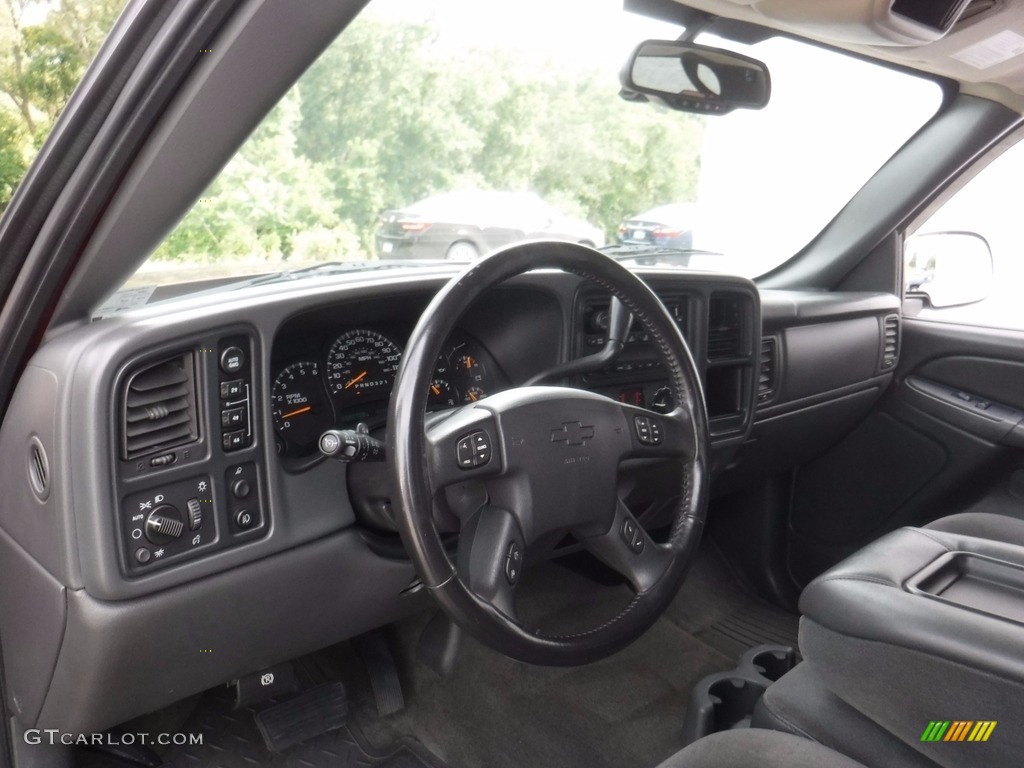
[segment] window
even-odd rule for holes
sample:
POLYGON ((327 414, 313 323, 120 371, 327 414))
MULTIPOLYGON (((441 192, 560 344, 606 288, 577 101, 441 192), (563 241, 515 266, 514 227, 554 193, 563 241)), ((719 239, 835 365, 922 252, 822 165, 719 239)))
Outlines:
MULTIPOLYGON (((944 232, 967 232, 979 234, 988 242, 992 254, 993 272, 991 281, 985 280, 985 299, 968 305, 939 308, 925 307, 918 316, 923 319, 1011 329, 1024 329, 1024 311, 1021 292, 1024 287, 1024 227, 1020 215, 1021 190, 1024 186, 1024 141, 1020 141, 993 161, 937 210, 916 230, 915 235, 944 232)), ((928 263, 909 263, 913 256, 913 238, 909 238, 904 272, 906 287, 912 290, 920 281, 927 280, 928 263)), ((977 277, 975 269, 973 274, 956 274, 951 279, 961 282, 969 281, 977 277)), ((951 254, 954 272, 958 254, 951 254)))

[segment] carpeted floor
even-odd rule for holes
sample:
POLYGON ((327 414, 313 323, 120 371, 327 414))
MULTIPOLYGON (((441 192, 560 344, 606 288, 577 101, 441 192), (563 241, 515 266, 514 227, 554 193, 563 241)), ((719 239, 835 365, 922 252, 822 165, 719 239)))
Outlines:
MULTIPOLYGON (((705 675, 734 668, 737 657, 749 647, 769 640, 755 629, 771 628, 770 641, 795 641, 797 618, 745 594, 713 549, 704 546, 689 578, 667 615, 633 645, 609 659, 587 666, 564 669, 540 668, 515 662, 468 640, 460 664, 447 680, 414 661, 415 644, 423 618, 397 626, 396 634, 408 705, 404 711, 383 720, 373 716, 372 702, 356 703, 356 716, 367 737, 386 743, 402 735, 411 735, 455 768, 544 766, 629 768, 653 766, 682 747, 680 729, 693 685, 705 675)), ((557 616, 561 628, 577 619, 591 624, 597 616, 612 615, 628 601, 627 589, 596 586, 591 580, 557 565, 547 565, 537 574, 533 592, 526 583, 520 613, 542 626, 557 616)))
MULTIPOLYGON (((578 668, 542 668, 515 662, 467 638, 453 674, 445 679, 416 660, 416 643, 429 616, 419 616, 386 629, 404 688, 406 707, 392 716, 378 717, 368 675, 352 643, 344 643, 295 662, 296 677, 305 689, 330 681, 343 681, 348 693, 348 726, 274 754, 266 752, 250 711, 233 711, 226 689, 215 690, 144 718, 133 729, 172 732, 183 729, 209 733, 203 750, 169 750, 160 755, 167 765, 205 767, 257 765, 310 768, 383 765, 392 768, 427 765, 463 768, 650 768, 682 747, 680 731, 692 688, 705 674, 732 669, 739 655, 752 645, 768 642, 796 643, 797 617, 757 600, 744 591, 710 542, 700 548, 689 578, 667 613, 638 641, 610 659, 578 668)), ((630 598, 626 587, 601 586, 594 579, 555 563, 526 571, 520 590, 519 613, 530 625, 561 631, 587 627, 615 614, 630 598)), ((112 768, 126 763, 85 751, 76 762, 89 768, 112 768)))

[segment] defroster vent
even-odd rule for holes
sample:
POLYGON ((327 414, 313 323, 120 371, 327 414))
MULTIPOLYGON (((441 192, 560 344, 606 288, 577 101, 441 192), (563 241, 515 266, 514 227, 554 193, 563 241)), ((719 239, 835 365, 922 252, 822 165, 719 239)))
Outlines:
POLYGON ((188 352, 154 364, 150 364, 136 370, 128 377, 123 394, 121 433, 122 458, 131 459, 159 450, 165 450, 196 441, 199 436, 198 432, 193 353, 188 352))

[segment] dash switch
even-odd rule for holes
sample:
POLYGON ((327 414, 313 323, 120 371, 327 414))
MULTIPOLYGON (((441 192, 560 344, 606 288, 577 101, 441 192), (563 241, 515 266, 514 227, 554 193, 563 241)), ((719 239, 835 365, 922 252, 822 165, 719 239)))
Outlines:
POLYGON ((195 530, 201 527, 202 523, 202 508, 198 499, 192 498, 187 501, 189 530, 195 530))

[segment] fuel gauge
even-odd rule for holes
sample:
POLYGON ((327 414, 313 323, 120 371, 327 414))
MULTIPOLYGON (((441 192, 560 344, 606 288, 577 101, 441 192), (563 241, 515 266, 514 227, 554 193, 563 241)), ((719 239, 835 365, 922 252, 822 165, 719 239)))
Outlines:
POLYGON ((443 409, 453 407, 459 404, 459 396, 457 391, 444 379, 436 378, 430 383, 428 395, 428 406, 432 409, 443 409))

